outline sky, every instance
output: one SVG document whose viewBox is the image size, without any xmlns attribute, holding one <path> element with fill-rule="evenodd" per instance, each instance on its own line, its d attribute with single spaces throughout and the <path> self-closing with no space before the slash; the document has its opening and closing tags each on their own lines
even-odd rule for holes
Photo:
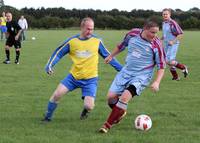
<svg viewBox="0 0 200 143">
<path fill-rule="evenodd" d="M 4 0 L 5 5 L 9 5 L 14 7 L 18 9 L 25 8 L 23 7 L 31 8 L 31 7 L 36 9 L 42 7 L 47 8 L 62 7 L 68 9 L 74 9 L 72 8 L 81 9 L 91 9 L 98 10 L 96 9 L 105 10 L 111 10 L 115 8 L 119 10 L 123 10 L 130 11 L 134 9 L 152 10 L 157 11 L 162 11 L 163 8 L 182 9 L 180 10 L 186 11 L 194 7 L 196 7 L 200 9 L 200 0 Z"/>
</svg>

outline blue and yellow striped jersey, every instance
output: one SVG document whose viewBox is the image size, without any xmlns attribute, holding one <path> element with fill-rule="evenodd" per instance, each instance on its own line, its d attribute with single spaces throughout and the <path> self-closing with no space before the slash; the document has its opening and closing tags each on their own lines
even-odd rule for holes
<svg viewBox="0 0 200 143">
<path fill-rule="evenodd" d="M 2 26 L 6 26 L 6 18 L 4 17 L 0 17 L 0 23 L 1 21 L 0 25 Z"/>
<path fill-rule="evenodd" d="M 104 58 L 106 58 L 109 54 L 108 50 L 105 48 L 101 40 L 95 36 L 93 35 L 89 38 L 85 39 L 81 39 L 79 34 L 68 39 L 60 46 L 56 49 L 50 58 L 47 64 L 45 69 L 47 71 L 53 67 L 64 55 L 69 54 L 70 57 L 73 63 L 70 72 L 74 77 L 76 79 L 87 79 L 91 78 L 99 76 L 98 75 L 98 68 L 99 54 Z M 122 67 L 116 59 L 114 59 L 109 63 L 118 71 L 120 71 Z"/>
</svg>

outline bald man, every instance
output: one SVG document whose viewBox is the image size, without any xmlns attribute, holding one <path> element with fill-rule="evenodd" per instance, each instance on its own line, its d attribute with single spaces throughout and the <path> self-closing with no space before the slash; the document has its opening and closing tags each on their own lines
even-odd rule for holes
<svg viewBox="0 0 200 143">
<path fill-rule="evenodd" d="M 54 92 L 49 101 L 47 106 L 47 110 L 43 121 L 49 122 L 52 118 L 52 116 L 56 108 L 61 97 L 67 93 L 72 91 L 80 87 L 82 91 L 82 98 L 84 103 L 83 110 L 80 116 L 80 120 L 88 118 L 88 113 L 94 108 L 95 104 L 94 104 L 96 96 L 97 85 L 98 79 L 98 63 L 99 55 L 105 58 L 110 54 L 100 39 L 93 34 L 94 26 L 94 21 L 90 18 L 84 18 L 80 25 L 80 29 L 81 29 L 80 33 L 68 39 L 56 49 L 50 58 L 45 68 L 47 73 L 51 75 L 54 71 L 52 69 L 55 65 L 64 55 L 68 54 L 71 59 L 73 63 L 71 69 L 69 73 L 60 83 L 57 88 Z M 115 70 L 120 71 L 122 66 L 114 59 L 109 62 L 111 66 L 115 68 Z"/>
</svg>

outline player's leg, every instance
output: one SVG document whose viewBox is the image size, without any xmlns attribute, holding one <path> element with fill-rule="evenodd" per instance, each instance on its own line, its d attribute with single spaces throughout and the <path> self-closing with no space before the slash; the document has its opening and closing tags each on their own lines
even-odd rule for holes
<svg viewBox="0 0 200 143">
<path fill-rule="evenodd" d="M 170 72 L 172 76 L 172 80 L 176 80 L 178 81 L 180 79 L 176 70 L 175 63 L 176 59 L 175 61 L 178 48 L 178 45 L 176 44 L 177 45 L 169 46 L 171 45 L 166 45 L 166 48 L 164 49 L 168 49 L 164 51 L 166 51 L 166 62 L 169 66 L 170 68 Z"/>
<path fill-rule="evenodd" d="M 99 129 L 99 132 L 103 133 L 107 133 L 108 131 L 112 126 L 112 125 L 117 123 L 126 115 L 126 111 L 127 109 L 128 103 L 132 98 L 135 94 L 134 92 L 135 88 L 135 87 L 132 85 L 130 86 L 126 89 L 125 90 L 119 98 L 119 99 L 116 105 L 113 107 L 111 112 L 103 126 Z M 134 87 L 134 89 L 132 89 L 133 87 Z"/>
<path fill-rule="evenodd" d="M 5 64 L 10 64 L 10 50 L 11 46 L 8 45 L 10 44 L 6 44 L 5 49 L 6 58 L 5 61 L 2 62 Z"/>
<path fill-rule="evenodd" d="M 7 31 L 7 27 L 5 26 L 1 26 L 1 39 L 2 41 L 5 37 L 6 40 L 6 35 L 5 35 Z"/>
<path fill-rule="evenodd" d="M 22 29 L 19 39 L 22 41 L 26 40 L 24 38 L 24 30 Z"/>
<path fill-rule="evenodd" d="M 95 98 L 91 96 L 85 96 L 84 101 L 84 106 L 80 116 L 80 119 L 83 120 L 87 118 L 90 112 L 94 109 L 95 103 L 94 104 Z"/>
<path fill-rule="evenodd" d="M 185 79 L 187 77 L 189 73 L 188 69 L 186 65 L 183 66 L 185 66 L 183 70 L 182 69 L 182 74 L 183 72 Z"/>
<path fill-rule="evenodd" d="M 19 64 L 20 51 L 20 48 L 18 48 L 16 49 L 15 50 L 16 53 L 15 64 Z"/>
<path fill-rule="evenodd" d="M 68 92 L 69 91 L 67 87 L 61 83 L 60 83 L 50 98 L 50 99 L 47 106 L 47 110 L 45 114 L 44 120 L 42 121 L 51 121 L 52 117 L 54 112 L 57 107 L 57 105 L 62 96 Z"/>
<path fill-rule="evenodd" d="M 118 112 L 118 105 L 116 105 L 121 103 L 121 101 L 119 101 L 119 97 L 117 96 L 121 96 L 125 90 L 126 87 L 125 86 L 130 79 L 130 77 L 128 77 L 126 78 L 127 75 L 122 73 L 123 72 L 119 72 L 116 76 L 110 87 L 109 91 L 107 95 L 107 99 L 108 103 L 109 106 L 112 110 L 108 117 L 106 121 L 103 125 L 99 130 L 99 132 L 103 133 L 107 133 L 108 131 L 117 120 L 117 116 L 119 116 L 117 112 Z"/>
<path fill-rule="evenodd" d="M 169 64 L 171 68 L 170 67 L 170 71 L 173 77 L 172 80 L 180 80 L 180 78 L 178 76 L 176 69 L 177 68 L 181 70 L 182 70 L 182 71 L 184 75 L 184 77 L 187 77 L 188 73 L 189 73 L 188 70 L 187 66 L 178 62 L 174 60 L 172 61 L 171 61 L 167 64 Z"/>
<path fill-rule="evenodd" d="M 187 66 L 183 64 L 178 62 L 179 61 L 173 61 L 175 62 L 171 63 L 173 65 L 177 68 L 183 71 L 181 72 L 183 73 L 185 78 L 186 78 L 189 72 L 188 73 L 188 69 Z"/>
<path fill-rule="evenodd" d="M 119 97 L 120 95 L 115 93 L 115 92 L 110 91 L 107 95 L 107 99 L 108 105 L 112 110 L 113 108 L 117 103 L 119 99 Z"/>
<path fill-rule="evenodd" d="M 176 70 L 176 67 L 174 66 L 170 66 L 170 72 L 172 76 L 172 80 L 180 81 L 178 80 L 180 80 L 180 76 L 179 78 L 178 74 Z"/>
<path fill-rule="evenodd" d="M 115 107 L 119 100 L 119 97 L 122 95 L 118 94 L 115 93 L 111 91 L 107 94 L 109 95 L 107 97 L 108 105 L 111 109 L 115 108 Z M 122 118 L 120 118 L 116 120 L 115 120 L 113 124 L 118 124 L 120 122 L 123 117 L 125 117 L 126 113 L 125 111 L 124 114 L 120 117 Z"/>
<path fill-rule="evenodd" d="M 144 88 L 148 86 L 152 78 L 152 72 L 151 74 L 145 75 L 141 75 L 137 77 L 131 78 L 129 77 L 123 78 L 123 76 L 118 76 L 121 78 L 115 78 L 111 86 L 110 91 L 112 91 L 116 92 L 116 96 L 117 95 L 121 94 L 121 96 L 119 96 L 119 100 L 115 106 L 113 108 L 107 120 L 104 124 L 99 130 L 99 132 L 103 133 L 107 133 L 110 128 L 111 128 L 113 124 L 115 124 L 121 120 L 126 114 L 128 105 L 128 103 L 133 97 L 137 95 L 139 96 Z M 122 94 L 121 93 L 121 91 L 123 91 Z M 120 79 L 122 80 L 119 80 Z"/>
<path fill-rule="evenodd" d="M 83 109 L 81 113 L 80 118 L 82 120 L 87 118 L 89 114 L 93 109 L 95 105 L 95 103 L 93 102 L 95 102 L 97 87 L 98 78 L 90 78 L 92 79 L 84 80 L 79 80 L 79 83 L 82 90 L 82 99 L 84 99 L 84 104 Z"/>
<path fill-rule="evenodd" d="M 25 33 L 26 35 L 25 30 L 24 28 L 23 32 L 22 37 L 23 35 L 23 41 L 26 40 L 26 36 Z"/>
<path fill-rule="evenodd" d="M 45 116 L 44 121 L 51 121 L 52 117 L 54 112 L 57 107 L 59 101 L 62 97 L 64 95 L 69 91 L 71 91 L 75 89 L 76 87 L 76 82 L 72 75 L 70 74 L 66 76 L 61 82 L 50 98 L 50 99 L 47 106 L 47 110 Z"/>
<path fill-rule="evenodd" d="M 119 99 L 119 95 L 120 97 L 121 95 L 125 89 L 125 84 L 127 83 L 127 79 L 130 80 L 130 77 L 125 78 L 123 78 L 127 76 L 122 74 L 124 73 L 119 72 L 116 76 L 111 85 L 109 91 L 107 95 L 107 101 L 108 105 L 112 110 L 113 108 L 117 103 Z"/>
<path fill-rule="evenodd" d="M 6 64 L 10 64 L 10 49 L 14 44 L 15 39 L 12 37 L 8 37 L 6 41 L 5 48 L 6 60 L 2 63 Z"/>
<path fill-rule="evenodd" d="M 170 57 L 167 61 L 168 65 L 170 65 L 170 66 L 175 68 L 173 69 L 172 70 L 172 76 L 175 71 L 177 75 L 177 73 L 174 69 L 176 68 L 180 69 L 180 71 L 181 69 L 184 75 L 184 77 L 187 77 L 188 73 L 188 71 L 187 66 L 183 64 L 178 62 L 177 60 L 176 62 L 176 55 L 178 51 L 179 44 L 175 44 L 171 46 L 170 53 Z M 179 79 L 179 77 L 174 74 L 176 76 L 173 76 L 173 79 Z M 171 71 L 171 69 L 169 70 Z"/>
<path fill-rule="evenodd" d="M 110 128 L 112 127 L 112 125 L 117 123 L 124 117 L 126 113 L 127 105 L 132 96 L 136 95 L 135 87 L 132 85 L 127 84 L 131 81 L 131 79 L 130 75 L 127 75 L 123 73 L 119 72 L 112 83 L 112 84 L 109 90 L 108 97 L 108 103 L 112 110 L 106 121 L 103 125 L 99 130 L 99 132 L 103 133 L 107 133 Z M 119 98 L 116 97 L 119 96 Z M 126 87 L 127 86 L 129 87 Z M 131 89 L 132 88 L 134 89 Z"/>
<path fill-rule="evenodd" d="M 19 64 L 19 60 L 21 48 L 21 42 L 22 41 L 18 40 L 16 41 L 15 41 L 14 45 L 16 54 L 15 63 L 15 64 Z"/>
<path fill-rule="evenodd" d="M 3 30 L 3 26 L 0 26 L 1 32 L 1 40 L 3 40 L 3 33 L 4 35 Z"/>
<path fill-rule="evenodd" d="M 122 95 L 118 94 L 114 94 L 116 93 L 110 91 L 107 97 L 108 105 L 112 110 L 114 107 L 115 107 L 119 100 L 119 97 Z M 122 118 L 120 118 L 114 122 L 114 124 L 118 124 L 121 120 L 126 114 L 126 112 L 124 112 L 124 114 L 120 117 Z"/>
</svg>

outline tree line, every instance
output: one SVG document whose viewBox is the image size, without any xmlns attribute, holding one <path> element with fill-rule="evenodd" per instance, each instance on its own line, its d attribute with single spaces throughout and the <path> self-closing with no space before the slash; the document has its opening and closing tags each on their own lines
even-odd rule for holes
<svg viewBox="0 0 200 143">
<path fill-rule="evenodd" d="M 13 13 L 14 20 L 16 20 L 22 15 L 24 15 L 28 22 L 30 28 L 42 28 L 47 29 L 60 28 L 79 27 L 81 19 L 85 17 L 90 17 L 94 19 L 96 28 L 105 29 L 130 29 L 133 27 L 142 27 L 143 23 L 147 18 L 154 17 L 158 22 L 161 26 L 162 20 L 162 12 L 158 12 L 151 10 L 143 10 L 139 9 L 139 10 L 134 9 L 130 12 L 126 11 L 120 11 L 117 9 L 113 9 L 109 11 L 102 10 L 84 9 L 71 9 L 71 10 L 60 7 L 61 8 L 46 8 L 42 7 L 37 9 L 31 8 L 26 7 L 19 10 L 13 7 L 7 6 L 0 7 L 0 12 L 9 11 Z M 200 29 L 200 9 L 195 7 L 187 11 L 183 11 L 179 9 L 172 10 L 172 18 L 176 20 L 180 24 L 183 29 Z"/>
</svg>

